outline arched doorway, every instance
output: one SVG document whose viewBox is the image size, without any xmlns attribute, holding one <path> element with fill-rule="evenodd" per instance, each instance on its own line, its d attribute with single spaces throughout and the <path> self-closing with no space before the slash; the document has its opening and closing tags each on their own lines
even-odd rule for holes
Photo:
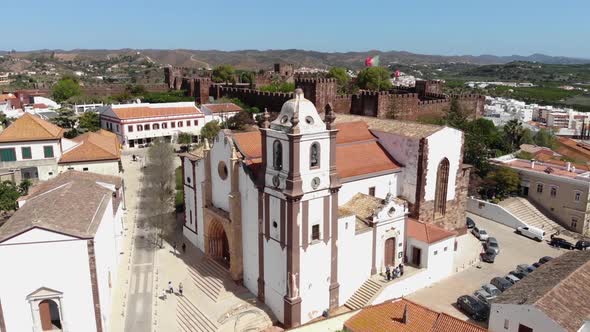
<svg viewBox="0 0 590 332">
<path fill-rule="evenodd" d="M 52 300 L 48 299 L 49 300 L 44 300 L 39 303 L 39 313 L 43 332 L 44 331 L 48 331 L 61 330 L 62 326 L 59 308 L 56 302 Z"/>
<path fill-rule="evenodd" d="M 216 219 L 213 219 L 209 226 L 208 237 L 208 244 L 207 242 L 209 256 L 222 263 L 225 267 L 229 268 L 231 259 L 229 244 L 227 236 L 225 231 L 221 222 Z"/>
<path fill-rule="evenodd" d="M 395 266 L 395 254 L 396 256 L 395 243 L 396 245 L 395 237 L 391 237 L 393 238 L 389 238 L 385 241 L 384 250 L 384 264 L 386 267 L 389 266 Z"/>
</svg>

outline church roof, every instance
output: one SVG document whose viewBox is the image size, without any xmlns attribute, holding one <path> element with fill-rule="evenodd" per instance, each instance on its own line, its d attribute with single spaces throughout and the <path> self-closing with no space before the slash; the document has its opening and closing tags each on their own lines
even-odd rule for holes
<svg viewBox="0 0 590 332">
<path fill-rule="evenodd" d="M 371 134 L 366 124 L 360 121 L 349 123 L 341 123 L 335 126 L 339 130 L 337 134 L 336 155 L 336 168 L 341 179 L 381 172 L 390 171 L 394 171 L 401 168 L 401 165 L 394 160 L 378 142 L 376 138 Z M 244 161 L 248 167 L 253 170 L 262 171 L 261 166 L 262 158 L 261 136 L 259 131 L 251 131 L 253 132 L 235 133 L 232 136 L 237 148 L 244 157 Z"/>
<path fill-rule="evenodd" d="M 345 114 L 338 114 L 335 121 L 337 125 L 344 122 L 360 121 L 365 122 L 370 130 L 381 131 L 405 137 L 417 139 L 427 137 L 446 127 L 428 124 L 423 124 L 415 122 L 386 119 L 382 119 L 373 117 Z"/>
<path fill-rule="evenodd" d="M 456 235 L 455 232 L 446 230 L 440 227 L 433 224 L 422 222 L 415 219 L 408 218 L 406 222 L 406 235 L 422 242 L 429 244 L 437 242 L 443 240 Z"/>
<path fill-rule="evenodd" d="M 343 205 L 339 207 L 339 215 L 342 216 L 351 215 L 355 215 L 359 218 L 363 220 L 369 220 L 373 215 L 375 211 L 383 207 L 384 203 L 383 199 L 378 198 L 373 196 L 361 193 L 357 193 L 347 202 Z"/>
<path fill-rule="evenodd" d="M 108 180 L 108 178 L 94 175 L 84 176 L 91 173 L 73 172 L 67 172 L 61 174 L 49 183 L 44 185 L 42 189 L 32 190 L 31 194 L 27 196 L 25 204 L 15 212 L 11 218 L 0 228 L 0 242 L 4 241 L 32 229 L 37 228 L 43 229 L 80 238 L 93 238 L 100 224 L 103 215 L 112 197 L 113 191 L 102 185 L 98 179 Z M 111 180 L 116 178 L 110 176 Z"/>
<path fill-rule="evenodd" d="M 29 113 L 25 113 L 25 114 L 12 123 L 10 126 L 0 133 L 0 142 L 36 141 L 43 140 L 55 140 L 60 139 L 63 135 L 64 131 L 65 130 L 51 123 Z"/>
</svg>

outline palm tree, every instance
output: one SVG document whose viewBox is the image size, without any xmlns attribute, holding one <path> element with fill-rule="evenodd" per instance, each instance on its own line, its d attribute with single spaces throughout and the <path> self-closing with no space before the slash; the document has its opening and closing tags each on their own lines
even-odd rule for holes
<svg viewBox="0 0 590 332">
<path fill-rule="evenodd" d="M 503 128 L 503 131 L 510 145 L 511 152 L 515 151 L 517 146 L 518 147 L 523 136 L 524 130 L 520 121 L 516 119 L 512 119 L 505 124 Z"/>
</svg>

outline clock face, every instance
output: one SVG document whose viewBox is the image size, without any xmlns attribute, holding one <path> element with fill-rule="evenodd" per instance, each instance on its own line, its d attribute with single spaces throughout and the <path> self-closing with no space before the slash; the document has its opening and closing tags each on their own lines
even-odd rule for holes
<svg viewBox="0 0 590 332">
<path fill-rule="evenodd" d="M 311 185 L 313 189 L 317 189 L 318 188 L 320 184 L 320 180 L 319 177 L 316 177 L 312 179 L 311 184 Z"/>
<path fill-rule="evenodd" d="M 278 175 L 276 175 L 272 178 L 273 184 L 275 187 L 279 187 L 280 183 L 280 180 Z"/>
</svg>

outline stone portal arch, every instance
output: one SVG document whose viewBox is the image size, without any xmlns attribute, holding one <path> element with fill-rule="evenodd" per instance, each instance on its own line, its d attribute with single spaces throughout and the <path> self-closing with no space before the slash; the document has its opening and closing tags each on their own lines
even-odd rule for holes
<svg viewBox="0 0 590 332">
<path fill-rule="evenodd" d="M 227 212 L 213 207 L 204 208 L 205 212 L 204 235 L 204 242 L 205 254 L 209 257 L 221 263 L 224 267 L 228 268 L 233 280 L 239 282 L 241 281 L 243 274 L 243 264 L 241 242 L 241 229 L 238 223 L 231 221 Z"/>
<path fill-rule="evenodd" d="M 39 302 L 39 316 L 41 323 L 41 327 L 43 331 L 50 331 L 61 330 L 62 326 L 59 307 L 57 303 L 51 299 L 46 299 Z"/>
</svg>

